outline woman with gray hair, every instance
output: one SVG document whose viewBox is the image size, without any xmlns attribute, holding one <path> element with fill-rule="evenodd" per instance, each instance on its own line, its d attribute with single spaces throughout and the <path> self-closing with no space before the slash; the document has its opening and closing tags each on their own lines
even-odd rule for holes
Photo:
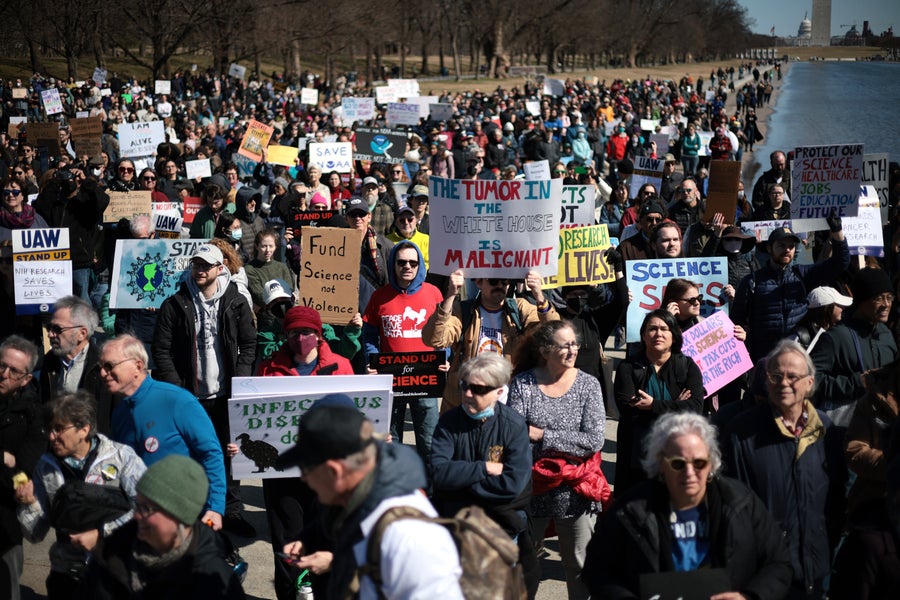
<svg viewBox="0 0 900 600">
<path fill-rule="evenodd" d="M 667 413 L 656 421 L 645 439 L 645 454 L 641 463 L 650 478 L 627 492 L 600 521 L 588 548 L 582 577 L 594 598 L 622 598 L 649 597 L 653 592 L 649 578 L 642 580 L 642 575 L 670 572 L 685 573 L 666 580 L 665 586 L 683 585 L 709 592 L 712 600 L 734 600 L 756 598 L 777 599 L 786 597 L 791 579 L 790 555 L 780 529 L 763 504 L 748 488 L 739 482 L 719 475 L 722 462 L 714 427 L 700 414 L 687 413 Z"/>
</svg>

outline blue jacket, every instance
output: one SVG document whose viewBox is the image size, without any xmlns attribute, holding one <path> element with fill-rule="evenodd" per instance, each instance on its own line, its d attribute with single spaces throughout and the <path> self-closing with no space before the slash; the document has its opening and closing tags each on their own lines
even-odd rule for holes
<svg viewBox="0 0 900 600">
<path fill-rule="evenodd" d="M 733 321 L 747 330 L 748 334 L 747 344 L 749 353 L 754 361 L 765 356 L 774 346 L 777 341 L 787 336 L 800 321 L 807 311 L 807 293 L 816 287 L 829 284 L 848 268 L 850 257 L 846 240 L 841 241 L 833 240 L 831 257 L 824 261 L 813 265 L 792 265 L 785 269 L 775 266 L 770 259 L 763 267 L 743 279 L 738 287 L 730 315 Z"/>
<path fill-rule="evenodd" d="M 168 455 L 177 454 L 191 457 L 203 466 L 210 483 L 210 490 L 205 508 L 224 515 L 225 509 L 225 473 L 223 452 L 209 417 L 194 395 L 177 386 L 154 380 L 148 375 L 134 395 L 124 398 L 115 409 L 112 419 L 113 440 L 131 446 L 143 460 L 148 467 Z"/>
<path fill-rule="evenodd" d="M 810 421 L 800 438 L 787 435 L 779 426 L 772 407 L 768 403 L 754 407 L 736 417 L 731 423 L 723 444 L 728 474 L 746 483 L 761 499 L 784 532 L 789 544 L 794 575 L 794 587 L 803 589 L 805 593 L 821 595 L 823 579 L 830 573 L 831 556 L 839 537 L 844 518 L 846 469 L 843 451 L 843 440 L 825 413 L 820 411 L 810 412 Z M 815 411 L 810 402 L 806 402 L 807 409 Z"/>
<path fill-rule="evenodd" d="M 430 467 L 434 489 L 433 499 L 436 507 L 443 516 L 454 516 L 459 509 L 475 504 L 483 508 L 491 517 L 513 535 L 522 531 L 525 524 L 515 511 L 524 511 L 530 502 L 532 460 L 527 425 L 523 416 L 506 405 L 498 402 L 493 416 L 484 420 L 475 420 L 466 415 L 461 405 L 442 415 L 434 434 Z M 488 475 L 486 468 L 487 461 L 504 463 L 503 474 L 496 476 Z"/>
</svg>

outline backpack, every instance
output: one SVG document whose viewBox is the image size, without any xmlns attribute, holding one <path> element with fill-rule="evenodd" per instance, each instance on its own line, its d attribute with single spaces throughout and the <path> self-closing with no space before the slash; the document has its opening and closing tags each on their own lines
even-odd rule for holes
<svg viewBox="0 0 900 600">
<path fill-rule="evenodd" d="M 471 600 L 525 600 L 527 596 L 522 567 L 518 562 L 519 550 L 516 542 L 479 507 L 473 506 L 462 509 L 452 518 L 428 517 L 413 507 L 399 506 L 387 510 L 377 521 L 370 534 L 366 551 L 366 563 L 360 571 L 373 580 L 381 598 L 381 542 L 386 528 L 399 519 L 414 519 L 439 524 L 447 528 L 457 546 L 462 572 L 459 582 L 464 597 Z"/>
<path fill-rule="evenodd" d="M 94 484 L 81 480 L 67 480 L 57 491 L 50 506 L 49 515 L 51 524 L 61 533 L 66 534 L 102 528 L 104 524 L 117 519 L 131 510 L 131 502 L 124 490 L 118 485 L 114 486 Z"/>
</svg>

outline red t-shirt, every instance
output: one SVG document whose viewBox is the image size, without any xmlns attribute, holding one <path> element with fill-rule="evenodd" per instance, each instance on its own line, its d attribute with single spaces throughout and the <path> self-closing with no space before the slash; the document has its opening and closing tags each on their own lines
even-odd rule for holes
<svg viewBox="0 0 900 600">
<path fill-rule="evenodd" d="M 391 286 L 384 286 L 375 291 L 367 305 L 363 320 L 370 325 L 379 329 L 380 343 L 380 352 L 421 352 L 434 350 L 422 342 L 422 328 L 443 298 L 438 288 L 424 281 L 420 289 L 414 294 L 409 295 L 400 293 Z"/>
</svg>

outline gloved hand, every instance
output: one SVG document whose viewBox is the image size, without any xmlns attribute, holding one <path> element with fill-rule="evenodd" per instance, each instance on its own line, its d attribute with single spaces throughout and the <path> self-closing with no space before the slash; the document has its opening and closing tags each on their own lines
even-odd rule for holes
<svg viewBox="0 0 900 600">
<path fill-rule="evenodd" d="M 604 253 L 606 262 L 613 268 L 614 272 L 624 272 L 624 259 L 621 253 L 617 249 L 616 247 L 609 247 Z"/>
<path fill-rule="evenodd" d="M 829 227 L 831 232 L 840 232 L 842 229 L 842 219 L 838 214 L 837 209 L 832 209 L 831 213 L 827 218 L 826 216 L 826 221 Z"/>
</svg>

